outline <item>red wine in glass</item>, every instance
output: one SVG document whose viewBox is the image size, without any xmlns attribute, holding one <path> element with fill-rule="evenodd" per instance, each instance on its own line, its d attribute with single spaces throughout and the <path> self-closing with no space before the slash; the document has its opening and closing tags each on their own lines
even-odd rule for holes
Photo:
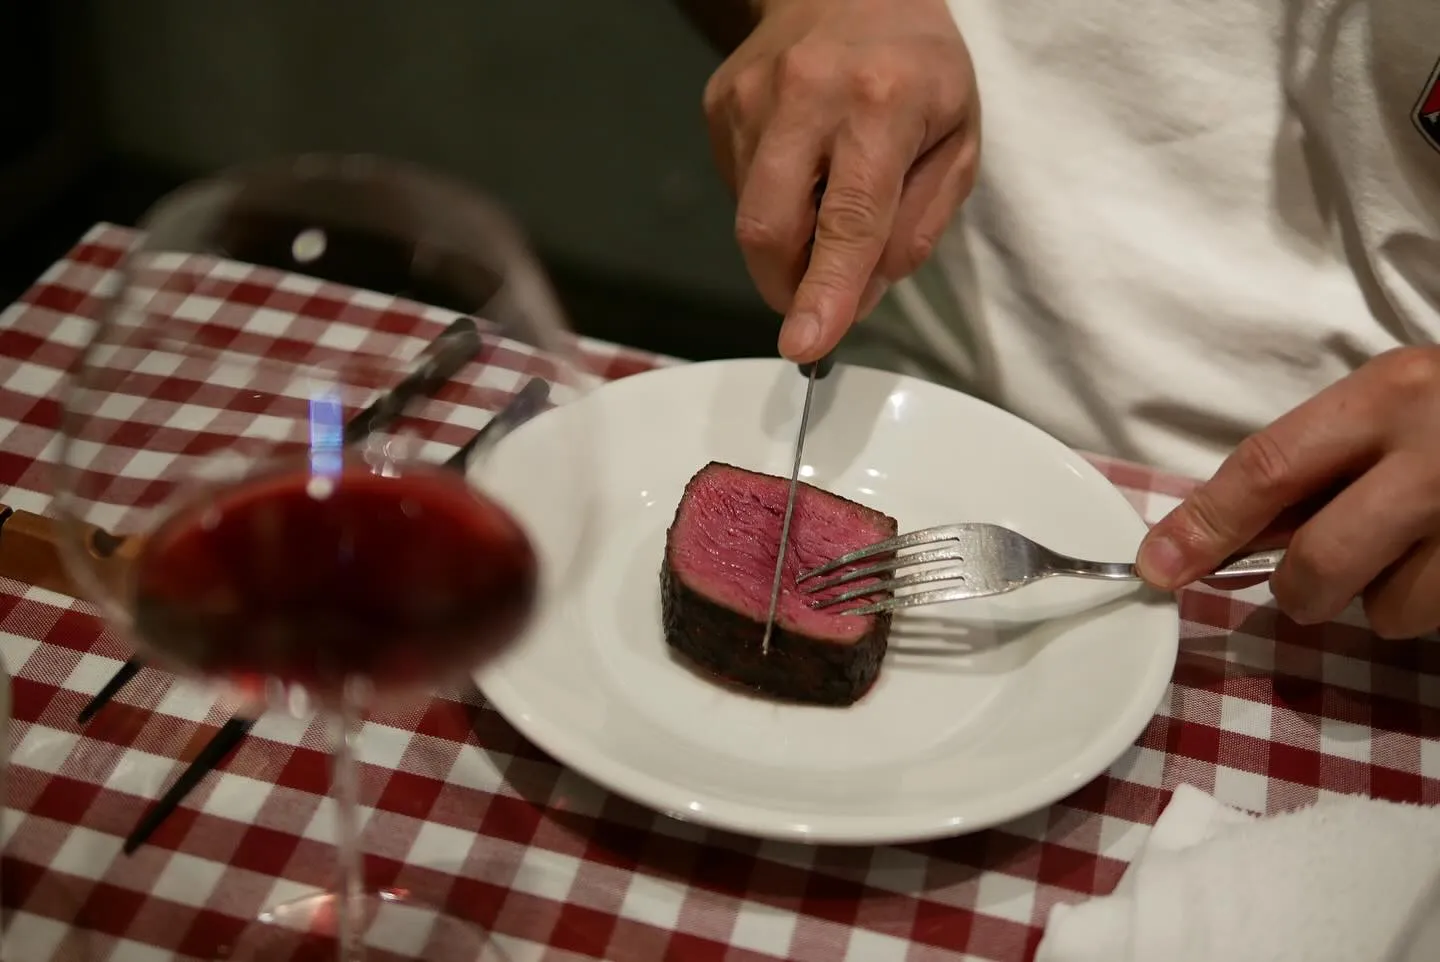
<svg viewBox="0 0 1440 962">
<path fill-rule="evenodd" d="M 163 521 L 146 541 L 133 570 L 135 628 L 159 654 L 204 675 L 222 679 L 244 692 L 277 683 L 334 704 L 350 681 L 361 678 L 379 691 L 415 689 L 468 669 L 521 633 L 537 597 L 538 561 L 525 531 L 503 507 L 468 486 L 459 473 L 426 465 L 410 465 L 393 477 L 355 460 L 321 473 L 307 462 L 269 469 L 185 506 Z"/>
<path fill-rule="evenodd" d="M 240 686 L 246 708 L 281 707 L 295 715 L 317 708 L 333 735 L 336 887 L 265 907 L 222 952 L 232 962 L 279 959 L 295 933 L 333 935 L 338 959 L 359 962 L 368 944 L 392 959 L 398 945 L 423 942 L 418 956 L 432 962 L 505 956 L 470 905 L 433 904 L 417 892 L 366 892 L 360 856 L 356 757 L 362 714 L 379 700 L 405 703 L 468 671 L 522 634 L 547 593 L 539 591 L 538 564 L 568 564 L 589 521 L 590 481 L 598 454 L 579 414 L 555 423 L 555 441 L 533 451 L 533 465 L 555 507 L 542 557 L 513 516 L 442 467 L 366 464 L 405 444 L 345 448 L 344 416 L 407 371 L 415 301 L 473 317 L 489 350 L 455 380 L 493 390 L 502 372 L 532 374 L 558 389 L 557 404 L 582 396 L 595 382 L 541 265 L 521 230 L 501 208 L 457 182 L 381 157 L 311 154 L 248 165 L 186 185 L 150 209 L 63 392 L 56 492 L 68 566 L 136 647 L 174 668 Z M 98 520 L 140 548 L 121 578 L 101 566 L 82 533 Z M 145 443 L 177 457 L 117 462 L 116 411 L 132 412 L 136 427 L 158 429 Z M 192 318 L 193 297 L 235 306 L 206 320 Z M 334 288 L 346 282 L 395 301 L 394 310 Z M 215 474 L 241 462 L 253 469 L 230 487 L 217 486 Z M 274 286 L 265 317 L 249 315 L 251 294 Z M 261 452 L 295 452 L 294 462 L 253 460 Z"/>
</svg>

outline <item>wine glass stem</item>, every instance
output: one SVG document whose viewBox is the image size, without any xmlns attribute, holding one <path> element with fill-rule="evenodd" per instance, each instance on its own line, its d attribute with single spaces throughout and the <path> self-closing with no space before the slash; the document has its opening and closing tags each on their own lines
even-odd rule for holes
<svg viewBox="0 0 1440 962">
<path fill-rule="evenodd" d="M 343 705 L 332 716 L 334 749 L 333 753 L 332 792 L 336 806 L 336 848 L 339 865 L 339 882 L 337 924 L 340 962 L 362 962 L 364 953 L 361 941 L 363 877 L 363 858 L 359 843 L 357 822 L 358 802 L 358 775 L 355 747 L 359 732 L 359 714 L 348 699 L 342 699 Z"/>
</svg>

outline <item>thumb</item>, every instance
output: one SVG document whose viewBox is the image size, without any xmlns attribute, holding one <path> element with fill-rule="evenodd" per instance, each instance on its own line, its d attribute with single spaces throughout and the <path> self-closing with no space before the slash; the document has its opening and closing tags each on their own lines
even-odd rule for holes
<svg viewBox="0 0 1440 962">
<path fill-rule="evenodd" d="M 1152 586 L 1165 590 L 1176 590 L 1200 578 L 1221 565 L 1224 559 L 1237 552 L 1263 532 L 1273 521 L 1280 510 L 1263 503 L 1253 504 L 1241 498 L 1226 497 L 1229 486 L 1221 479 L 1201 486 L 1150 529 L 1139 548 L 1136 563 L 1139 575 Z"/>
</svg>

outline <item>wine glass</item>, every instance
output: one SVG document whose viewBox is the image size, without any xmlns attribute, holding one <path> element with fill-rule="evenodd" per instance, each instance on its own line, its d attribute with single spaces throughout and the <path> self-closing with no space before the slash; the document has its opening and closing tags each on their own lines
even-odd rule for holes
<svg viewBox="0 0 1440 962">
<path fill-rule="evenodd" d="M 386 699 L 413 697 L 459 676 L 521 636 L 548 592 L 563 591 L 564 552 L 582 542 L 590 451 L 580 417 L 567 417 L 534 466 L 554 504 L 542 550 L 518 515 L 485 485 L 483 470 L 454 471 L 437 463 L 472 430 L 426 418 L 419 402 L 397 426 L 350 440 L 345 421 L 403 379 L 432 339 L 459 317 L 472 318 L 479 333 L 477 357 L 437 393 L 453 404 L 501 409 L 523 379 L 544 378 L 552 405 L 575 400 L 591 382 L 546 279 L 516 226 L 497 208 L 457 183 L 398 162 L 367 156 L 310 155 L 237 169 L 185 186 L 153 207 L 65 390 L 56 498 L 64 553 L 81 588 L 153 663 L 214 683 L 250 704 L 319 713 L 331 723 L 339 885 L 335 893 L 268 908 L 238 940 L 230 958 L 280 958 L 279 941 L 326 939 L 326 956 L 358 961 L 366 945 L 424 945 L 423 958 L 499 958 L 499 950 L 477 928 L 432 911 L 424 938 L 392 931 L 426 912 L 396 892 L 365 892 L 357 837 L 355 740 L 362 711 Z"/>
</svg>

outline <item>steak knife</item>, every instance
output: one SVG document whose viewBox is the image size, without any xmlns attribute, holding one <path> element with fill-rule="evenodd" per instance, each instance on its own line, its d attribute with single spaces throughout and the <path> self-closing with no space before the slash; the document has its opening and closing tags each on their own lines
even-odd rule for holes
<svg viewBox="0 0 1440 962">
<path fill-rule="evenodd" d="M 353 444 L 391 426 L 415 400 L 435 395 L 443 387 L 467 364 L 479 355 L 484 345 L 475 319 L 462 315 L 452 322 L 426 349 L 419 365 L 391 389 L 383 393 L 367 407 L 351 418 L 344 428 L 343 440 L 346 445 Z"/>
<path fill-rule="evenodd" d="M 788 546 L 788 538 L 798 486 L 798 476 L 802 463 L 815 382 L 829 373 L 834 363 L 833 355 L 827 355 L 821 360 L 799 367 L 800 373 L 808 378 L 800 422 L 794 447 L 793 463 L 785 509 L 783 518 L 764 634 L 762 640 L 762 655 L 768 655 L 770 646 L 782 583 L 782 574 Z"/>
</svg>

